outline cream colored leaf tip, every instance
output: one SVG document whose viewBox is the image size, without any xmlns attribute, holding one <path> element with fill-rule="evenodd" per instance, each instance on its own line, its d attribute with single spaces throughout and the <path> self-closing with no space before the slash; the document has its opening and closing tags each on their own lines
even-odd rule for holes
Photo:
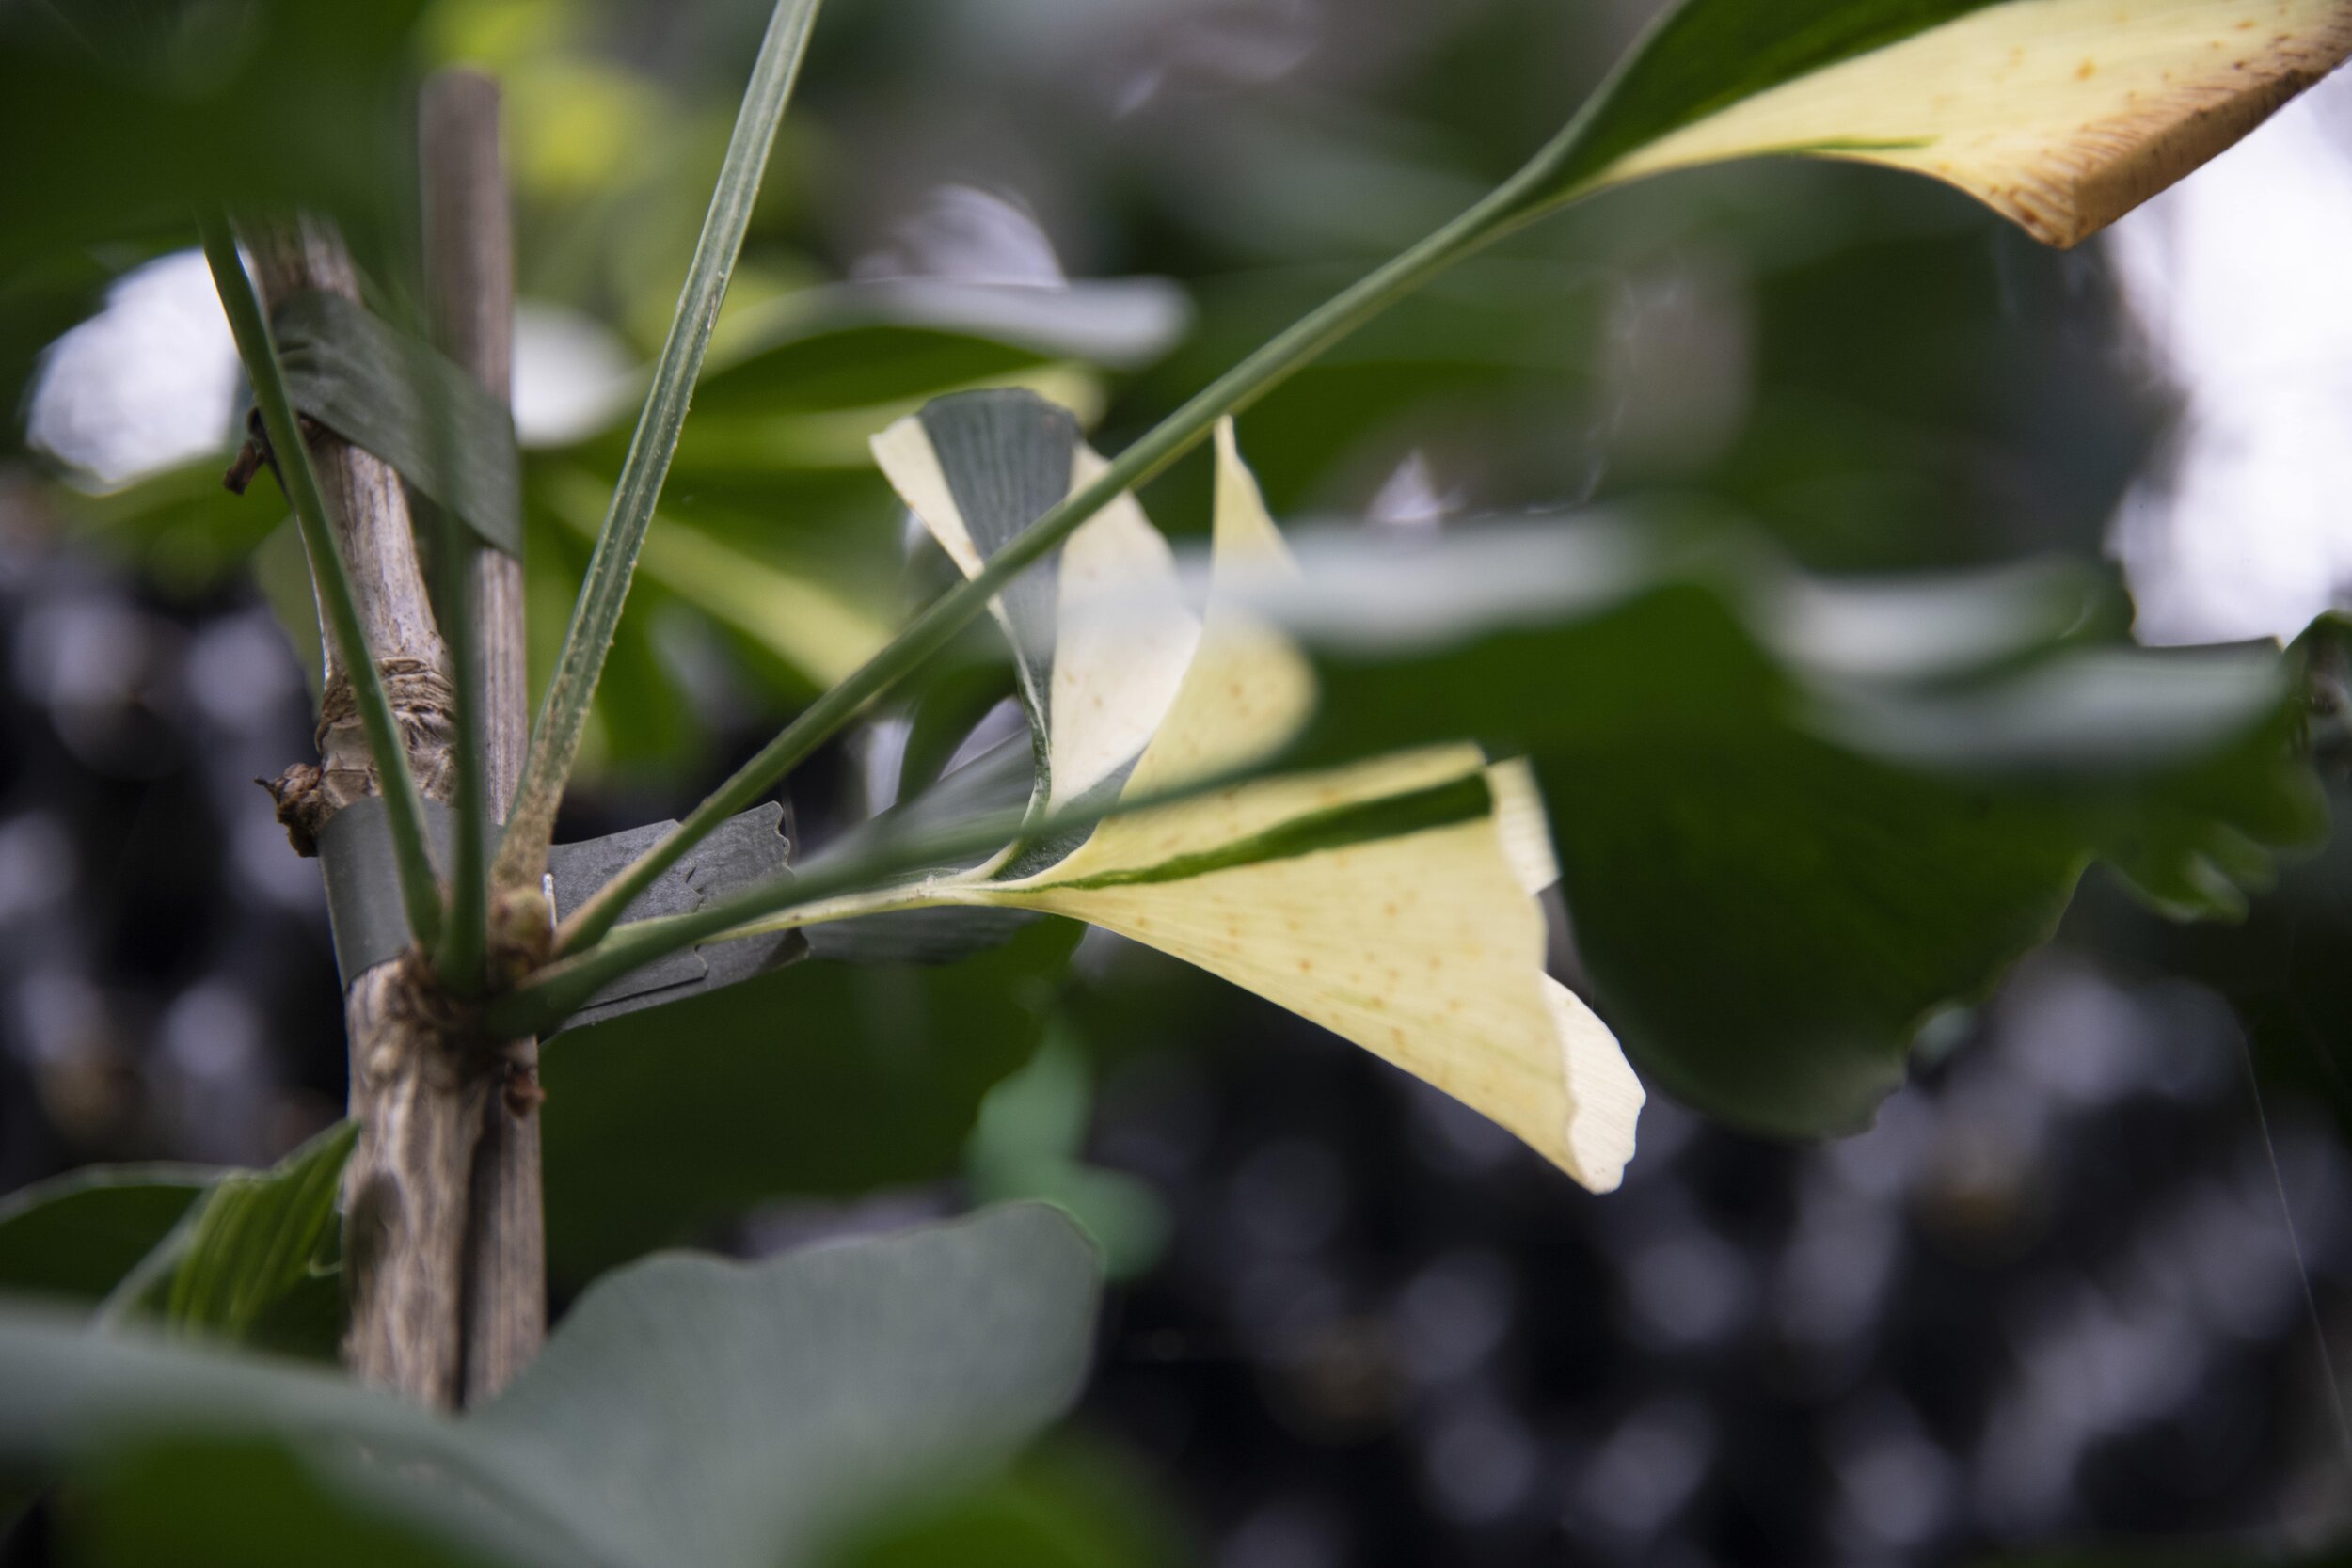
<svg viewBox="0 0 2352 1568">
<path fill-rule="evenodd" d="M 1601 172 L 1596 186 L 1738 156 L 1787 151 L 1861 160 L 1924 173 L 1968 191 L 2049 245 L 2075 245 L 2211 159 L 2352 55 L 2352 0 L 2007 0 L 1753 95 L 1644 147 Z"/>
</svg>

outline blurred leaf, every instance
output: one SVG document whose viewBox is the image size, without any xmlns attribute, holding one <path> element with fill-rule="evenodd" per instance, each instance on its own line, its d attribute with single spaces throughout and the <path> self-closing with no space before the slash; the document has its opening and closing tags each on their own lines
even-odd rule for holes
<svg viewBox="0 0 2352 1568">
<path fill-rule="evenodd" d="M 1544 196 L 1555 200 L 1657 172 L 1768 152 L 1856 158 L 1928 174 L 1966 190 L 2048 244 L 2072 245 L 2221 151 L 2352 53 L 2352 17 L 2339 0 L 2205 0 L 2198 5 L 2114 4 L 2112 0 L 1788 0 L 1765 8 L 1741 0 L 1687 0 L 1658 24 L 1589 107 L 1541 159 Z"/>
<path fill-rule="evenodd" d="M 647 1248 L 680 1240 L 770 1197 L 850 1195 L 950 1172 L 987 1089 L 1027 1060 L 1041 1032 L 1076 928 L 1051 921 L 1024 932 L 1008 946 L 948 969 L 866 967 L 811 962 L 704 997 L 567 1033 L 548 1046 L 542 1068 L 549 1103 L 544 1125 L 550 1271 L 559 1282 L 576 1282 Z"/>
<path fill-rule="evenodd" d="M 226 452 L 145 478 L 114 491 L 95 495 L 61 486 L 56 492 L 64 516 L 103 548 L 135 565 L 168 591 L 192 594 L 210 591 L 284 523 L 297 559 L 301 545 L 275 485 L 267 480 L 242 498 L 230 494 L 221 482 L 228 460 Z"/>
<path fill-rule="evenodd" d="M 342 1568 L 499 1568 L 528 1560 L 478 1549 L 432 1522 L 402 1517 L 396 1509 L 371 1509 L 342 1479 L 290 1434 L 207 1434 L 163 1433 L 95 1458 L 77 1485 L 80 1560 L 97 1568 L 171 1564 L 176 1568 L 310 1568 L 326 1560 Z"/>
<path fill-rule="evenodd" d="M 306 551 L 294 521 L 287 516 L 265 538 L 254 553 L 255 579 L 273 619 L 287 641 L 315 705 L 322 691 L 325 667 L 324 640 Z"/>
<path fill-rule="evenodd" d="M 1475 437 L 1480 488 L 1505 487 L 1524 469 L 1531 495 L 1577 494 L 1590 480 L 1597 452 L 1586 437 L 1610 352 L 1604 312 L 1617 292 L 1587 256 L 1569 261 L 1484 256 L 1471 259 L 1391 308 L 1269 391 L 1248 419 L 1251 465 L 1279 515 L 1303 504 L 1357 503 L 1414 448 L 1455 431 Z M 1352 264 L 1333 266 L 1318 264 L 1243 273 L 1201 284 L 1202 325 L 1166 362 L 1141 378 L 1142 393 L 1153 406 L 1174 406 L 1353 279 Z M 1206 480 L 1181 467 L 1152 484 L 1153 513 L 1172 534 L 1208 507 Z"/>
<path fill-rule="evenodd" d="M 538 1448 L 567 1485 L 599 1496 L 610 1513 L 605 1537 L 623 1555 L 646 1563 L 771 1564 L 804 1548 L 818 1526 L 963 1457 L 958 1449 L 1003 1449 L 1054 1418 L 1075 1395 L 1089 1354 L 1098 1268 L 1090 1249 L 1063 1217 L 1034 1207 L 1016 1207 L 893 1237 L 817 1246 L 750 1267 L 693 1257 L 658 1258 L 590 1289 L 519 1381 L 468 1423 L 490 1439 Z"/>
<path fill-rule="evenodd" d="M 262 1305 L 242 1334 L 242 1343 L 253 1349 L 286 1357 L 329 1365 L 340 1364 L 344 1328 L 343 1279 L 340 1259 L 340 1230 L 338 1227 L 329 1260 L 297 1277 Z"/>
<path fill-rule="evenodd" d="M 24 1189 L 0 1201 L 0 1291 L 45 1294 L 97 1304 L 170 1233 L 218 1173 L 203 1167 L 178 1165 L 90 1166 Z"/>
<path fill-rule="evenodd" d="M 197 1212 L 166 1298 L 168 1321 L 177 1331 L 234 1342 L 246 1339 L 274 1311 L 282 1311 L 290 1297 L 304 1308 L 318 1305 L 315 1284 L 336 1236 L 341 1175 L 358 1133 L 357 1124 L 345 1120 L 321 1132 L 266 1172 L 231 1172 L 216 1181 Z M 326 1297 L 331 1322 L 340 1323 L 340 1304 L 332 1291 Z"/>
<path fill-rule="evenodd" d="M 87 250 L 55 253 L 40 259 L 0 281 L 0 404 L 15 416 L 0 424 L 0 454 L 18 455 L 25 434 L 33 387 L 46 348 L 102 307 L 115 273 Z"/>
<path fill-rule="evenodd" d="M 70 3 L 12 8 L 0 20 L 0 146 L 40 150 L 40 157 L 17 159 L 10 182 L 8 222 L 0 229 L 0 282 L 28 262 L 72 246 L 184 224 L 189 212 L 227 205 L 332 211 L 356 233 L 383 232 L 383 193 L 410 161 L 407 36 L 421 0 L 397 0 L 348 10 L 281 0 L 238 5 L 96 6 Z"/>
<path fill-rule="evenodd" d="M 915 412 L 930 392 L 944 389 L 933 385 L 919 392 L 876 404 L 831 405 L 812 410 L 767 409 L 724 413 L 706 411 L 698 404 L 695 419 L 681 435 L 675 464 L 679 478 L 866 469 L 870 462 L 870 438 L 898 420 Z M 1083 365 L 1056 360 L 953 385 L 1025 388 L 1054 403 L 1076 409 L 1088 424 L 1100 416 L 1107 399 L 1100 377 Z"/>
<path fill-rule="evenodd" d="M 1031 1199 L 1054 1203 L 1068 1212 L 1102 1249 L 1106 1275 L 1115 1279 L 1130 1277 L 1152 1267 L 1166 1247 L 1170 1221 L 1165 1206 L 1151 1184 L 1125 1173 L 1089 1165 L 1084 1159 L 1084 1144 L 1093 1105 L 1093 1069 L 1064 1018 L 1028 1065 L 993 1089 L 983 1102 L 967 1151 L 967 1174 L 973 1192 L 985 1202 Z"/>
<path fill-rule="evenodd" d="M 2249 1034 L 2253 1058 L 2265 1083 L 2312 1104 L 2330 1107 L 2340 1127 L 2352 1131 L 2352 969 L 2343 959 L 2352 949 L 2352 833 L 2337 831 L 2320 856 L 2288 869 L 2278 887 L 2257 897 L 2242 925 L 2184 927 L 2151 921 L 2135 910 L 2095 907 L 2089 915 L 2103 922 L 2103 942 L 2162 972 L 2196 980 L 2226 997 Z M 2352 795 L 2339 780 L 2329 802 L 2339 824 L 2352 815 Z"/>
<path fill-rule="evenodd" d="M 903 403 L 1059 359 L 1121 370 L 1140 369 L 1168 350 L 1190 324 L 1190 305 L 1177 285 L 1152 278 L 1075 282 L 1061 286 L 982 284 L 914 278 L 801 289 L 726 321 L 697 395 L 699 411 L 818 409 Z"/>
<path fill-rule="evenodd" d="M 1153 1494 L 1132 1462 L 1107 1449 L 1065 1436 L 1049 1441 L 989 1484 L 895 1514 L 836 1547 L 825 1560 L 830 1568 L 1169 1568 L 1193 1560 L 1181 1525 L 1165 1500 Z"/>
<path fill-rule="evenodd" d="M 97 1536 L 111 1564 L 335 1560 L 356 1541 L 376 1560 L 656 1568 L 766 1568 L 804 1560 L 820 1539 L 913 1487 L 943 1484 L 1024 1440 L 1068 1404 L 1087 1363 L 1096 1287 L 1091 1252 L 1065 1219 L 1041 1208 L 1012 1208 L 897 1236 L 823 1245 L 752 1266 L 685 1255 L 652 1259 L 598 1283 L 578 1301 L 536 1360 L 505 1394 L 462 1419 L 448 1418 L 322 1373 L 130 1336 L 92 1336 L 65 1321 L 21 1310 L 0 1315 L 0 1463 L 12 1471 L 88 1478 L 102 1487 Z M 234 1512 L 187 1490 L 195 1481 L 239 1489 Z"/>
<path fill-rule="evenodd" d="M 1590 524 L 1464 533 L 1419 553 L 1349 541 L 1303 547 L 1304 585 L 1267 592 L 1261 605 L 1316 652 L 1322 705 L 1296 763 L 1326 764 L 1453 734 L 1533 758 L 1543 785 L 1577 936 L 1601 1006 L 1647 1077 L 1712 1115 L 1785 1134 L 1855 1127 L 1901 1078 L 1911 1037 L 1931 1015 L 1987 990 L 2009 962 L 2049 933 L 2090 860 L 2104 856 L 2173 912 L 2233 915 L 2280 848 L 2312 844 L 2326 830 L 2315 781 L 2300 753 L 2292 662 L 2264 650 L 2144 651 L 2075 645 L 2069 629 L 2103 622 L 2030 579 L 1854 591 L 1792 579 L 1743 546 L 1664 545 L 1657 533 Z"/>
<path fill-rule="evenodd" d="M 1006 376 L 1056 362 L 1060 357 L 981 336 L 876 324 L 844 324 L 809 338 L 785 334 L 775 344 L 753 347 L 734 363 L 713 373 L 698 390 L 698 404 L 707 411 L 742 413 L 809 412 L 900 403 L 986 379 Z M 794 306 L 802 296 L 791 293 L 774 304 Z"/>
<path fill-rule="evenodd" d="M 1715 1117 L 1792 1136 L 1857 1130 L 1903 1078 L 1912 1037 L 1937 1010 L 1979 998 L 2011 962 L 2052 932 L 2087 858 L 2080 837 L 2030 805 L 1890 770 L 1795 734 L 1764 726 L 1740 736 L 1545 748 L 1540 753 L 1578 946 L 1601 1006 L 1647 1080 Z"/>
<path fill-rule="evenodd" d="M 877 616 L 818 576 L 794 572 L 738 550 L 723 539 L 663 513 L 657 515 L 638 562 L 641 576 L 714 619 L 744 634 L 822 689 L 852 672 L 886 641 L 890 628 Z M 603 518 L 605 493 L 602 483 L 579 471 L 556 470 L 544 473 L 540 488 L 548 512 L 591 544 Z"/>
</svg>

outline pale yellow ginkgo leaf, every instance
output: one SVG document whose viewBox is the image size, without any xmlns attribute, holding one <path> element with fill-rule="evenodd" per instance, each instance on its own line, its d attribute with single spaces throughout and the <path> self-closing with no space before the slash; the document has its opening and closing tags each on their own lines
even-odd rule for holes
<svg viewBox="0 0 2352 1568">
<path fill-rule="evenodd" d="M 1590 190 L 1666 170 L 1761 153 L 1800 152 L 1873 162 L 1929 175 L 1966 190 L 2050 245 L 2072 245 L 2206 162 L 2352 54 L 2352 0 L 2008 0 L 1976 6 L 1944 3 L 1945 17 L 1876 47 L 1769 82 L 1739 59 L 1628 71 L 1621 113 L 1668 122 L 1574 184 Z M 1772 12 L 1756 0 L 1716 0 L 1688 8 L 1661 30 L 1651 54 L 1726 46 L 1733 28 L 1707 13 L 1743 5 L 1760 24 Z M 1652 82 L 1706 82 L 1708 71 L 1752 88 L 1694 115 L 1662 116 L 1674 91 L 1697 96 L 1696 87 L 1654 87 Z M 1609 146 L 1611 103 L 1597 118 L 1590 145 Z M 1902 7 L 1881 3 L 1886 29 L 1899 33 Z M 1796 48 L 1791 39 L 1770 38 L 1772 48 Z"/>
<path fill-rule="evenodd" d="M 1591 1009 L 1565 985 L 1548 975 L 1544 979 L 1546 996 L 1562 1050 L 1569 1106 L 1565 1157 L 1557 1160 L 1577 1180 L 1596 1191 L 1613 1190 L 1634 1152 L 1638 1117 L 1645 1101 L 1645 1091 L 1613 1035 Z"/>
<path fill-rule="evenodd" d="M 1613 1189 L 1631 1152 L 1642 1091 L 1605 1025 L 1544 971 L 1545 920 L 1528 886 L 1524 823 L 1511 821 L 1503 801 L 1534 798 L 1517 765 L 1489 769 L 1473 748 L 1454 748 L 1372 763 L 1335 775 L 1247 785 L 1197 805 L 1206 821 L 1280 819 L 1250 839 L 1228 841 L 1238 860 L 1220 866 L 1213 850 L 1154 865 L 1105 868 L 1091 844 L 1059 866 L 1021 883 L 970 886 L 950 899 L 1041 911 L 1083 920 L 1168 953 L 1260 994 L 1369 1050 L 1485 1114 L 1597 1192 Z M 1337 832 L 1332 847 L 1280 853 L 1283 830 L 1313 845 L 1307 824 L 1342 817 L 1350 806 L 1361 811 L 1364 837 Z M 1174 818 L 1196 809 L 1188 802 L 1152 816 Z M 1327 802 L 1299 815 L 1284 815 L 1312 799 Z"/>
<path fill-rule="evenodd" d="M 1074 532 L 1062 548 L 1058 587 L 1058 639 L 1047 710 L 1053 747 L 1053 807 L 1071 804 L 1140 754 L 1176 698 L 1201 637 L 1200 624 L 1185 603 L 1171 550 L 1131 495 L 1123 494 Z M 1083 442 L 1074 451 L 1072 488 L 1083 488 L 1107 466 Z M 1121 607 L 1116 618 L 1086 613 L 1085 606 L 1113 603 Z"/>
<path fill-rule="evenodd" d="M 1262 761 L 1295 736 L 1311 714 L 1314 689 L 1312 668 L 1293 641 L 1232 603 L 1235 579 L 1294 570 L 1253 478 L 1240 460 L 1231 420 L 1219 421 L 1212 597 L 1195 657 L 1128 780 L 1124 799 L 1158 798 Z M 1275 825 L 1368 793 L 1338 777 L 1263 780 L 1161 810 L 1148 809 L 1104 822 L 1059 871 L 1076 876 L 1149 865 L 1241 842 Z M 1367 764 L 1391 779 L 1388 794 L 1420 786 L 1415 762 Z M 1124 612 L 1115 600 L 1110 607 L 1114 619 Z"/>
<path fill-rule="evenodd" d="M 1557 878 L 1536 784 L 1523 765 L 1490 766 L 1476 747 L 1452 746 L 1404 753 L 1321 773 L 1254 780 L 1108 818 L 1065 857 L 1017 879 L 989 868 L 883 895 L 888 908 L 971 904 L 1060 914 L 1114 931 L 1215 973 L 1341 1035 L 1490 1117 L 1595 1191 L 1614 1188 L 1631 1153 L 1643 1091 L 1604 1023 L 1545 972 L 1546 927 L 1537 895 Z M 1288 566 L 1288 556 L 1227 424 L 1220 429 L 1212 596 L 1189 663 L 1124 783 L 1122 800 L 1159 799 L 1263 759 L 1298 731 L 1313 704 L 1312 672 L 1300 650 L 1218 589 Z M 920 469 L 900 458 L 899 488 L 911 502 L 943 509 L 946 480 L 927 492 Z M 1057 661 L 1084 649 L 1117 658 L 1107 632 L 1088 631 L 1057 644 Z M 884 906 L 850 899 L 809 916 L 835 919 Z M 1064 598 L 1063 632 L 1087 624 L 1082 602 Z"/>
</svg>

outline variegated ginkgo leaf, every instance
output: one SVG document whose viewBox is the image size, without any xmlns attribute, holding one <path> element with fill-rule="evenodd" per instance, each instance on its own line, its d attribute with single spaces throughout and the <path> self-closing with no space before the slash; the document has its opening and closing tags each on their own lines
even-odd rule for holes
<svg viewBox="0 0 2352 1568">
<path fill-rule="evenodd" d="M 1118 932 L 1244 986 L 1361 1045 L 1486 1114 L 1597 1191 L 1614 1187 L 1630 1154 L 1643 1091 L 1606 1026 L 1544 970 L 1545 925 L 1537 896 L 1557 876 L 1533 775 L 1461 745 L 1405 753 L 1319 774 L 1255 780 L 1108 818 L 1078 843 L 1009 856 L 973 872 L 799 912 L 797 922 L 953 904 L 1058 913 Z M 1185 611 L 1167 546 L 1130 499 L 1081 528 L 1025 594 L 996 608 L 1016 646 L 1048 779 L 1038 797 L 1063 803 L 1117 782 L 1122 800 L 1152 800 L 1260 760 L 1295 734 L 1312 708 L 1312 673 L 1296 647 L 1218 595 L 1232 572 L 1287 568 L 1287 556 L 1227 423 L 1219 430 L 1214 578 L 1205 621 Z M 947 401 L 877 438 L 877 455 L 899 493 L 967 573 L 977 573 L 989 551 L 1061 498 L 1041 476 L 1064 473 L 1064 492 L 1095 470 L 1074 430 L 1025 393 L 985 393 Z M 1116 615 L 1088 614 L 1108 595 Z"/>
<path fill-rule="evenodd" d="M 1535 199 L 1553 202 L 1661 171 L 1770 152 L 1860 159 L 1925 173 L 1967 191 L 2051 245 L 2075 244 L 2218 153 L 2352 54 L 2352 0 L 1689 0 L 1668 13 L 1546 158 L 1548 179 Z"/>
<path fill-rule="evenodd" d="M 1103 784 L 1139 753 L 1170 704 L 1200 636 L 1200 624 L 1184 602 L 1168 546 L 1131 496 L 1122 496 L 1085 524 L 1044 563 L 1015 580 L 991 606 L 1013 646 L 1021 693 L 1039 738 L 1039 806 L 1065 806 Z M 875 455 L 908 505 L 963 573 L 975 576 L 992 556 L 1072 490 L 1096 477 L 1103 461 L 1080 440 L 1074 415 L 1031 393 L 1000 390 L 943 398 L 874 437 Z M 1074 613 L 1078 603 L 1115 597 L 1126 609 L 1122 626 Z"/>
</svg>

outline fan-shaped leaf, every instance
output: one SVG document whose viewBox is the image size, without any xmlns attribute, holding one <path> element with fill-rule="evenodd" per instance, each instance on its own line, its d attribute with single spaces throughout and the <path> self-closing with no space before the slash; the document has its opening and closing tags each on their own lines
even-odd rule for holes
<svg viewBox="0 0 2352 1568">
<path fill-rule="evenodd" d="M 18 1474 L 72 1477 L 97 1486 L 108 1560 L 126 1565 L 342 1560 L 347 1544 L 363 1543 L 378 1560 L 614 1568 L 767 1568 L 804 1560 L 826 1534 L 913 1486 L 937 1483 L 1023 1441 L 1067 1405 L 1086 1364 L 1097 1278 L 1093 1254 L 1067 1219 L 1048 1209 L 1019 1206 L 907 1234 L 815 1247 L 752 1266 L 680 1255 L 651 1259 L 598 1283 L 569 1312 L 536 1362 L 498 1400 L 463 1419 L 445 1418 L 324 1373 L 129 1335 L 91 1335 L 71 1321 L 20 1309 L 0 1312 L 0 1465 Z M 189 1475 L 243 1487 L 236 1511 L 186 1506 Z"/>
<path fill-rule="evenodd" d="M 2051 245 L 2075 244 L 2221 151 L 2352 53 L 2352 4 L 2339 0 L 1689 0 L 1667 14 L 1544 160 L 1540 200 L 1561 200 L 1658 172 L 1757 154 L 1796 153 L 1863 160 L 1927 174 L 1963 189 Z"/>
<path fill-rule="evenodd" d="M 1024 847 L 976 871 L 882 895 L 898 908 L 960 904 L 1041 911 L 1087 921 L 1158 947 L 1279 1002 L 1465 1100 L 1598 1191 L 1613 1188 L 1631 1148 L 1641 1092 L 1605 1027 L 1543 972 L 1545 923 L 1534 898 L 1555 875 L 1532 782 L 1518 768 L 1490 768 L 1475 748 L 1455 747 L 1387 757 L 1337 772 L 1248 784 L 1112 819 L 1074 842 Z M 1296 649 L 1257 618 L 1213 596 L 1205 624 L 1184 610 L 1168 549 L 1130 498 L 1075 531 L 1056 562 L 996 606 L 1016 648 L 1047 784 L 1038 795 L 1064 806 L 1116 788 L 1121 800 L 1157 799 L 1261 762 L 1295 736 L 1312 707 L 1312 675 Z M 998 394 L 950 400 L 877 441 L 884 471 L 965 573 L 1090 474 L 1073 424 L 1032 398 Z M 1220 432 L 1216 544 L 1218 575 L 1283 571 L 1288 558 L 1227 425 Z"/>
</svg>

